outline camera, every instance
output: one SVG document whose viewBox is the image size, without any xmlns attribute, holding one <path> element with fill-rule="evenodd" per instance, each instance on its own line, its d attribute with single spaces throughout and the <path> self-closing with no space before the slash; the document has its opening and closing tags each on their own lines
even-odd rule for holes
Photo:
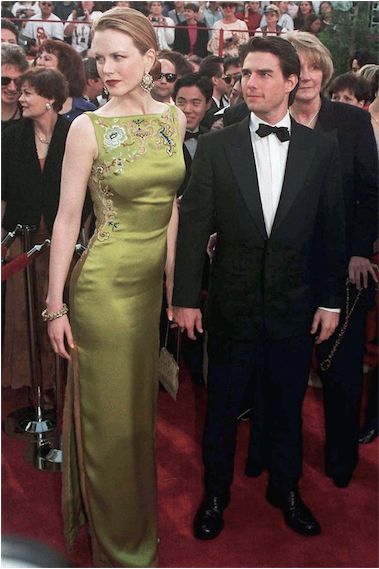
<svg viewBox="0 0 379 569">
<path fill-rule="evenodd" d="M 152 16 L 151 21 L 154 22 L 158 23 L 159 22 L 159 18 L 155 16 Z"/>
<path fill-rule="evenodd" d="M 76 17 L 79 18 L 83 18 L 85 15 L 84 11 L 80 3 L 76 8 Z"/>
</svg>

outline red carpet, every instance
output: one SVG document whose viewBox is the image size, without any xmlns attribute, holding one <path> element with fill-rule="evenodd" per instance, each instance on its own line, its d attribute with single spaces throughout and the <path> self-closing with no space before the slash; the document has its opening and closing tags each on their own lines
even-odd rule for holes
<svg viewBox="0 0 379 569">
<path fill-rule="evenodd" d="M 225 514 L 225 530 L 219 538 L 211 542 L 201 542 L 193 539 L 191 529 L 193 515 L 202 496 L 200 445 L 205 405 L 205 392 L 185 377 L 182 381 L 176 404 L 165 392 L 160 392 L 158 432 L 158 465 L 160 512 L 160 567 L 378 567 L 377 540 L 378 530 L 377 507 L 377 442 L 362 446 L 360 464 L 348 489 L 337 489 L 323 472 L 321 391 L 309 387 L 304 412 L 304 474 L 301 486 L 304 499 L 311 507 L 322 525 L 322 535 L 305 539 L 296 535 L 284 525 L 280 512 L 267 504 L 264 497 L 267 474 L 257 479 L 249 479 L 242 475 L 249 427 L 247 423 L 240 424 L 236 471 L 231 504 Z M 2 519 L 3 533 L 13 533 L 38 539 L 63 552 L 64 547 L 60 514 L 60 474 L 38 471 L 24 459 L 31 445 L 22 440 L 3 435 Z M 86 533 L 82 532 L 71 558 L 72 567 L 92 567 Z M 6 389 L 3 394 L 3 408 L 7 413 L 14 406 L 15 394 Z"/>
</svg>

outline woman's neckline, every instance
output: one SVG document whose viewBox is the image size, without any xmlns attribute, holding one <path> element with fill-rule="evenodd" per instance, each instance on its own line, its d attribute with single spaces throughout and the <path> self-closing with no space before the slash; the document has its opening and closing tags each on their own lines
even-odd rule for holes
<svg viewBox="0 0 379 569">
<path fill-rule="evenodd" d="M 150 113 L 142 114 L 120 115 L 102 115 L 95 112 L 92 113 L 97 117 L 102 118 L 116 119 L 123 118 L 148 117 L 149 116 L 161 116 L 166 113 L 170 111 L 171 106 L 167 105 L 166 104 L 166 109 L 159 112 Z"/>
</svg>

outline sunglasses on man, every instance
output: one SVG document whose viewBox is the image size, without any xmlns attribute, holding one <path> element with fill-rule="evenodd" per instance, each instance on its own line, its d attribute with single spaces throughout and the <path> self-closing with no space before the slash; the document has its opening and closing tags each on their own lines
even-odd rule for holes
<svg viewBox="0 0 379 569">
<path fill-rule="evenodd" d="M 223 76 L 223 80 L 224 80 L 226 84 L 230 85 L 233 82 L 231 81 L 237 82 L 241 80 L 242 76 L 241 74 L 233 74 L 231 75 L 227 75 Z"/>
<path fill-rule="evenodd" d="M 13 80 L 15 83 L 17 88 L 18 88 L 17 85 L 16 80 L 12 78 L 4 76 L 2 76 L 1 79 L 1 87 L 5 87 L 8 86 Z"/>
<path fill-rule="evenodd" d="M 164 78 L 165 78 L 168 83 L 173 83 L 176 81 L 177 77 L 177 75 L 173 73 L 161 73 L 158 78 L 160 80 Z"/>
</svg>

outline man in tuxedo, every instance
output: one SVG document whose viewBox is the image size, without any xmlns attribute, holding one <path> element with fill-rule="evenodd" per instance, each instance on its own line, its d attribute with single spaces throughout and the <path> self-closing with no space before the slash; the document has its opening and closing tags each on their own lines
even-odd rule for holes
<svg viewBox="0 0 379 569">
<path fill-rule="evenodd" d="M 229 503 L 233 474 L 237 418 L 245 392 L 254 377 L 260 383 L 255 388 L 261 395 L 265 418 L 264 435 L 269 474 L 267 501 L 282 510 L 287 526 L 304 536 L 320 533 L 320 525 L 300 497 L 298 485 L 301 474 L 301 412 L 309 374 L 313 342 L 321 343 L 331 335 L 338 324 L 344 277 L 344 223 L 338 150 L 334 139 L 301 126 L 290 118 L 287 108 L 294 98 L 300 73 L 300 62 L 295 50 L 287 41 L 277 37 L 251 38 L 242 55 L 246 99 L 250 113 L 241 123 L 203 136 L 199 141 L 190 181 L 181 203 L 173 302 L 175 322 L 193 339 L 203 330 L 199 303 L 204 253 L 209 235 L 216 229 L 218 240 L 212 265 L 205 325 L 209 334 L 208 404 L 203 443 L 203 459 L 205 471 L 205 496 L 194 519 L 194 535 L 200 539 L 213 539 L 223 530 L 223 511 Z M 312 253 L 316 243 L 323 246 L 324 255 L 315 266 Z"/>
</svg>

